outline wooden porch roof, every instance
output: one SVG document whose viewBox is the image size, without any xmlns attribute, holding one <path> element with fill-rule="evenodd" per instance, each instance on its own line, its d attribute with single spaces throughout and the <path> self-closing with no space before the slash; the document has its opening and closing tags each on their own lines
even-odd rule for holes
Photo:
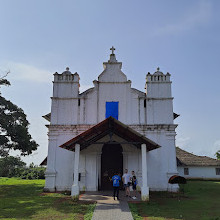
<svg viewBox="0 0 220 220">
<path fill-rule="evenodd" d="M 80 149 L 82 150 L 93 144 L 106 144 L 104 143 L 113 144 L 132 144 L 136 146 L 137 148 L 141 148 L 141 144 L 146 144 L 147 148 L 147 152 L 158 148 L 161 147 L 156 143 L 142 135 L 133 129 L 114 118 L 110 117 L 108 118 L 89 129 L 63 144 L 59 147 L 72 151 L 74 151 L 75 147 L 75 144 L 80 144 Z M 116 142 L 112 141 L 112 135 L 114 134 L 120 137 L 126 141 L 124 142 Z M 109 141 L 107 142 L 98 142 L 101 138 L 106 137 L 104 136 L 109 135 Z"/>
</svg>

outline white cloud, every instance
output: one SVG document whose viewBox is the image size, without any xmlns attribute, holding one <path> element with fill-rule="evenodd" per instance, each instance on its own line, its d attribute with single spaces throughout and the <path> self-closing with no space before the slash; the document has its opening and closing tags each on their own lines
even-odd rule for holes
<svg viewBox="0 0 220 220">
<path fill-rule="evenodd" d="M 220 148 L 220 140 L 218 140 L 214 142 L 214 145 L 212 149 L 214 149 L 212 151 L 214 155 L 218 150 L 219 152 Z"/>
<path fill-rule="evenodd" d="M 218 150 L 220 150 L 220 140 L 216 140 L 218 141 L 215 141 L 213 145 L 208 147 L 209 148 L 205 147 L 204 147 L 200 149 L 199 148 L 198 155 L 204 156 L 208 156 L 216 159 L 216 156 L 215 155 Z"/>
<path fill-rule="evenodd" d="M 32 81 L 38 83 L 46 83 L 50 82 L 53 78 L 53 73 L 50 72 L 50 71 L 42 69 L 39 68 L 28 64 L 16 62 L 8 61 L 1 64 L 1 72 L 5 72 L 7 71 L 10 70 L 10 75 L 9 73 L 8 78 L 12 78 L 15 80 L 28 81 Z M 7 70 L 5 71 L 2 70 Z"/>
<path fill-rule="evenodd" d="M 214 147 L 219 150 L 220 150 L 220 140 L 218 140 L 214 142 Z"/>
<path fill-rule="evenodd" d="M 190 142 L 190 137 L 179 137 L 181 138 L 177 138 L 176 141 L 176 146 L 181 147 L 179 148 L 183 148 L 188 147 L 188 146 Z"/>
<path fill-rule="evenodd" d="M 206 156 L 214 158 L 216 158 L 215 154 L 219 149 L 220 151 L 220 140 L 216 140 L 213 145 L 208 146 L 210 147 L 198 145 L 195 146 L 192 142 L 191 144 L 192 141 L 190 137 L 179 137 L 181 138 L 177 138 L 176 142 L 176 146 L 178 146 L 182 149 L 199 156 Z"/>
<path fill-rule="evenodd" d="M 220 140 L 216 140 L 213 145 L 210 145 L 207 149 L 207 147 L 203 149 L 201 149 L 200 154 L 202 155 L 209 156 L 213 158 L 217 158 L 216 157 L 215 155 L 218 150 L 220 150 Z"/>
<path fill-rule="evenodd" d="M 175 22 L 174 23 L 166 24 L 166 25 L 155 30 L 156 31 L 152 34 L 155 36 L 164 35 L 169 35 L 178 34 L 187 31 L 191 30 L 197 27 L 205 24 L 210 20 L 212 13 L 212 7 L 211 2 L 205 1 L 201 1 L 198 3 L 200 4 L 195 7 L 184 13 L 184 16 Z"/>
</svg>

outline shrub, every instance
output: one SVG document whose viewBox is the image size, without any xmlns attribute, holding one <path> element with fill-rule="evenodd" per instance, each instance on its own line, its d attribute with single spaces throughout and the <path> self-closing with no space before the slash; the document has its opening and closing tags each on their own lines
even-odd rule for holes
<svg viewBox="0 0 220 220">
<path fill-rule="evenodd" d="M 29 167 L 24 169 L 24 168 L 20 171 L 20 175 L 17 177 L 21 177 L 23 179 L 45 179 L 45 172 L 46 168 L 42 167 L 38 167 L 34 166 L 36 167 L 31 167 L 31 168 Z"/>
<path fill-rule="evenodd" d="M 23 162 L 20 157 L 6 156 L 8 157 L 0 158 L 0 176 L 3 177 L 12 177 L 17 175 L 18 169 L 22 168 L 27 164 Z"/>
<path fill-rule="evenodd" d="M 23 179 L 45 179 L 45 169 L 47 168 L 35 166 L 32 162 L 28 167 L 24 166 L 27 164 L 23 162 L 20 157 L 6 156 L 8 157 L 0 158 L 0 176 L 3 177 L 10 177 L 8 178 L 15 177 L 19 177 Z"/>
</svg>

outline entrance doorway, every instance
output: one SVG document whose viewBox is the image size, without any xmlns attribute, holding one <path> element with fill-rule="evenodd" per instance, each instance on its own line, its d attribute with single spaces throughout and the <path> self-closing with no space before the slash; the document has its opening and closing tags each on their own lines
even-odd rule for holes
<svg viewBox="0 0 220 220">
<path fill-rule="evenodd" d="M 102 149 L 101 162 L 101 189 L 104 190 L 111 190 L 112 188 L 112 181 L 110 181 L 115 172 L 119 172 L 122 176 L 123 170 L 123 157 L 122 152 L 123 150 L 121 145 L 119 144 L 105 144 Z"/>
</svg>

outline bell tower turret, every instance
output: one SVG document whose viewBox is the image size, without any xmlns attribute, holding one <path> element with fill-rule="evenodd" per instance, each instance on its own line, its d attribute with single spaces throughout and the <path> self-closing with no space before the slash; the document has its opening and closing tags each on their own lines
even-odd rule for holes
<svg viewBox="0 0 220 220">
<path fill-rule="evenodd" d="M 171 86 L 172 82 L 170 80 L 170 73 L 164 74 L 161 72 L 159 66 L 154 74 L 147 73 L 146 78 L 146 84 L 145 89 L 146 87 L 147 109 L 147 123 L 150 124 L 173 124 L 173 98 L 171 94 Z"/>
<path fill-rule="evenodd" d="M 52 105 L 51 110 L 51 124 L 55 125 L 65 124 L 63 125 L 77 124 L 78 107 L 79 85 L 79 77 L 78 73 L 73 74 L 70 72 L 68 66 L 65 71 L 61 74 L 56 73 L 54 74 L 53 89 Z"/>
</svg>

